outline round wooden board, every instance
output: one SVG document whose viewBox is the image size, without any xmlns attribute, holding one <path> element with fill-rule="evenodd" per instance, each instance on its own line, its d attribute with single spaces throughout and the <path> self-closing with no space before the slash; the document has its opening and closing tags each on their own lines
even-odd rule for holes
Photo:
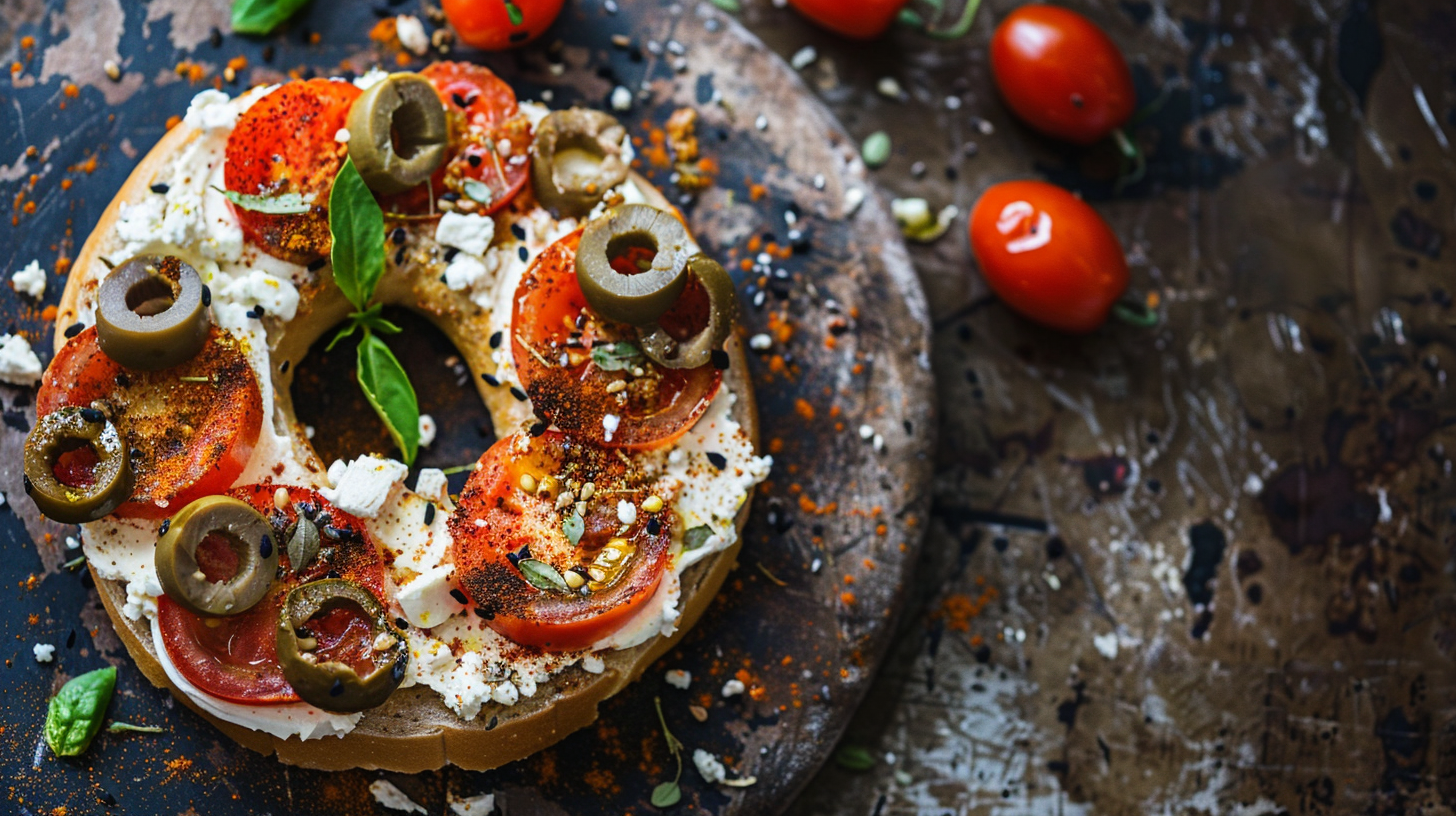
<svg viewBox="0 0 1456 816">
<path fill-rule="evenodd" d="M 10 799 L 36 811 L 66 806 L 83 813 L 112 798 L 127 812 L 178 812 L 205 801 L 207 813 L 373 813 L 369 784 L 383 775 L 431 813 L 443 813 L 450 798 L 493 792 L 503 813 L 647 813 L 653 786 L 674 776 L 653 701 L 686 749 L 681 813 L 762 813 L 782 810 L 828 755 L 888 647 L 916 558 L 928 499 L 934 427 L 926 304 L 893 223 L 871 190 L 853 144 L 787 65 L 713 7 L 653 2 L 610 4 L 584 0 L 540 44 L 506 55 L 455 54 L 487 63 L 531 99 L 549 89 L 554 107 L 574 103 L 606 108 L 618 85 L 636 91 L 632 109 L 618 114 L 642 142 L 643 171 L 674 198 L 673 168 L 655 158 L 653 133 L 680 106 L 699 110 L 702 153 L 718 165 L 714 187 L 679 201 L 701 243 L 739 277 L 746 332 L 773 341 L 752 360 L 765 446 L 776 457 L 771 482 L 758 494 L 737 571 L 698 627 L 638 683 L 603 707 L 598 724 L 529 759 L 487 774 L 450 770 L 413 776 L 359 772 L 326 774 L 289 768 L 241 749 L 147 684 L 129 664 L 82 578 L 63 571 L 65 529 L 42 526 L 19 489 L 18 455 L 0 460 L 0 490 L 17 499 L 0 521 L 10 557 L 0 571 L 17 593 L 2 626 L 6 641 L 22 646 L 1 713 Z M 220 47 L 207 44 L 210 22 L 227 20 L 223 0 L 177 15 L 168 4 L 105 0 L 87 14 L 125 21 L 119 47 L 128 75 L 113 85 L 80 60 L 58 61 L 47 81 L 16 86 L 23 136 L 0 136 L 0 156 L 53 143 L 45 160 L 60 168 L 98 157 L 98 169 L 67 192 L 41 185 L 37 216 L 0 227 L 16 269 L 33 257 L 53 259 L 70 219 L 77 245 L 132 165 L 197 89 L 168 77 L 177 61 L 190 58 L 211 73 L 239 54 L 250 58 L 236 89 L 308 66 L 323 74 L 393 62 L 393 53 L 369 45 L 370 7 L 317 4 L 279 36 L 262 41 L 225 36 Z M 64 677 L 100 666 L 112 660 L 123 670 L 113 718 L 166 724 L 166 734 L 131 739 L 103 734 L 87 757 L 69 762 L 36 750 L 44 701 Z M 64 54 L 88 34 L 77 4 L 55 3 L 55 25 L 38 26 L 47 13 L 34 2 L 0 25 L 0 40 L 35 35 L 39 52 Z M 34 414 L 26 391 L 0 387 L 8 420 L 0 444 L 14 454 Z M 15 329 L 27 331 L 44 360 L 49 329 L 27 302 L 7 290 L 0 303 Z M 450 464 L 480 438 L 475 427 L 448 427 L 423 464 Z M 727 761 L 730 777 L 757 777 L 743 789 L 709 785 L 691 767 L 695 748 Z M 770 244 L 789 246 L 789 212 L 803 236 L 798 246 L 754 268 Z M 38 640 L 62 646 L 53 665 L 32 662 L 27 645 Z M 687 691 L 668 686 L 661 675 L 671 667 L 693 672 Z M 726 699 L 718 691 L 735 674 L 746 678 L 750 693 Z M 73 76 L 80 95 L 59 111 L 54 99 Z M 451 371 L 415 375 L 424 395 Z M 92 58 L 108 49 L 104 38 L 89 45 Z M 0 180 L 0 192 L 14 196 L 19 184 Z M 64 282 L 52 274 L 50 301 Z"/>
</svg>

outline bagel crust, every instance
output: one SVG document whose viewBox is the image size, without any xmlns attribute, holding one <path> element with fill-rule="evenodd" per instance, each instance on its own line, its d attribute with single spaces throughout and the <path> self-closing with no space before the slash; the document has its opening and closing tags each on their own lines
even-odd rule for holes
<svg viewBox="0 0 1456 816">
<path fill-rule="evenodd" d="M 123 613 L 129 602 L 126 581 L 104 577 L 93 561 L 88 562 L 101 599 L 131 658 L 153 684 L 168 691 L 239 744 L 293 765 L 330 770 L 358 768 L 418 773 L 452 764 L 471 770 L 486 770 L 529 756 L 596 720 L 599 704 L 637 679 L 660 656 L 672 648 L 701 617 L 736 562 L 739 535 L 731 545 L 692 564 L 681 573 L 680 613 L 675 632 L 655 635 L 630 648 L 594 652 L 602 664 L 601 672 L 587 672 L 579 662 L 555 673 L 537 685 L 535 693 L 506 707 L 488 700 L 473 719 L 464 719 L 446 706 L 439 692 L 423 684 L 399 688 L 383 706 L 367 711 L 347 734 L 313 739 L 281 738 L 215 716 L 171 681 L 159 655 L 150 619 Z M 88 303 L 107 268 L 103 258 L 126 203 L 140 201 L 158 174 L 177 160 L 202 133 L 186 121 L 170 130 L 142 160 L 108 206 L 77 257 L 59 305 L 54 342 L 57 351 L 66 343 L 65 330 L 75 322 L 90 322 Z M 379 286 L 379 300 L 414 308 L 445 332 L 474 373 L 493 370 L 482 311 L 435 280 L 439 272 L 422 269 L 388 271 Z M 301 361 L 316 338 L 351 311 L 325 268 L 314 285 L 303 287 L 303 303 L 281 342 L 269 349 L 274 359 Z M 743 346 L 736 334 L 726 344 L 730 362 L 720 386 L 736 395 L 730 413 L 758 450 L 758 419 Z M 289 395 L 291 372 L 282 372 L 271 364 L 273 404 L 287 428 L 299 427 Z M 293 436 L 294 456 L 311 470 L 321 473 L 323 465 L 297 432 Z M 651 205 L 672 209 L 663 195 L 635 173 L 630 178 Z M 475 376 L 476 385 L 494 416 L 508 398 L 501 388 L 488 392 Z M 740 535 L 749 510 L 750 487 L 734 521 Z"/>
</svg>

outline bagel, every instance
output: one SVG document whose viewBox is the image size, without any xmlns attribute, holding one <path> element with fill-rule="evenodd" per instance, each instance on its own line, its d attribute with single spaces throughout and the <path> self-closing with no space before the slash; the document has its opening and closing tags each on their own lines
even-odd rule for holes
<svg viewBox="0 0 1456 816">
<path fill-rule="evenodd" d="M 225 717 L 205 692 L 184 689 L 156 630 L 155 618 L 136 614 L 139 600 L 105 558 L 122 522 L 105 519 L 83 526 L 88 563 L 102 602 L 130 656 L 144 675 L 239 744 L 292 765 L 331 770 L 358 768 L 420 773 L 450 764 L 482 771 L 531 755 L 596 720 L 599 704 L 640 677 L 646 668 L 676 644 L 701 617 L 733 567 L 754 484 L 765 476 L 768 459 L 754 457 L 764 470 L 746 481 L 742 503 L 732 519 L 732 542 L 681 571 L 677 626 L 630 647 L 589 652 L 600 661 L 600 671 L 588 671 L 580 658 L 535 684 L 535 692 L 509 705 L 487 699 L 472 717 L 457 713 L 434 688 L 419 682 L 399 687 L 384 704 L 366 711 L 342 736 L 278 736 Z M 297 282 L 298 304 L 292 320 L 270 320 L 253 338 L 266 340 L 266 351 L 253 357 L 263 391 L 265 430 L 287 442 L 275 454 L 296 463 L 277 483 L 328 488 L 327 464 L 319 460 L 293 410 L 290 388 L 294 368 L 323 333 L 344 320 L 353 309 L 334 282 L 328 265 Z M 488 386 L 481 374 L 500 374 L 503 365 L 484 341 L 499 324 L 500 314 L 472 299 L 470 290 L 451 289 L 441 274 L 438 249 L 429 234 L 412 234 L 410 244 L 419 251 L 403 264 L 388 267 L 376 290 L 375 301 L 411 309 L 429 320 L 451 339 L 486 405 L 502 436 L 522 419 L 523 404 L 502 388 Z M 126 209 L 155 194 L 153 184 L 203 149 L 216 135 L 189 117 L 169 131 L 140 162 L 100 218 L 75 261 L 58 308 L 54 348 L 59 352 L 74 332 L 74 324 L 92 324 L 97 287 L 128 242 L 118 234 Z M 733 394 L 726 413 L 758 451 L 758 421 L 743 345 L 734 333 L 724 345 L 729 360 L 719 392 Z M 669 202 L 643 178 L 632 172 L 628 181 L 650 205 L 672 211 Z M 171 249 L 192 253 L 201 271 L 217 269 L 195 246 L 166 245 Z M 517 201 L 504 218 L 540 217 L 541 209 L 527 210 L 529 201 Z M 253 455 L 255 461 L 267 447 L 261 440 Z M 257 473 L 259 462 L 250 461 L 246 473 Z M 251 102 L 265 94 L 255 88 Z"/>
</svg>

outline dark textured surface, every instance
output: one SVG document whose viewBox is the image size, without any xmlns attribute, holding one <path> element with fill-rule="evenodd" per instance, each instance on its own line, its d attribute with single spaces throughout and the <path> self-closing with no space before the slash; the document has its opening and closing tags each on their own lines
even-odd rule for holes
<svg viewBox="0 0 1456 816">
<path fill-rule="evenodd" d="M 483 58 L 531 99 L 549 87 L 556 103 L 604 104 L 615 85 L 651 86 L 623 118 L 639 137 L 701 92 L 723 103 L 701 105 L 703 154 L 718 162 L 718 186 L 682 204 L 700 241 L 739 274 L 748 332 L 776 331 L 773 348 L 753 361 L 765 445 L 777 450 L 773 480 L 757 499 L 738 568 L 700 626 L 636 685 L 603 707 L 601 721 L 556 747 L 497 772 L 384 775 L 432 813 L 445 813 L 447 797 L 494 792 L 504 813 L 643 813 L 653 786 L 673 775 L 652 703 L 660 694 L 668 724 L 688 747 L 680 812 L 757 813 L 783 808 L 829 752 L 888 646 L 928 510 L 932 412 L 925 303 L 893 226 L 874 198 L 849 216 L 843 211 L 847 187 L 868 189 L 852 145 L 781 61 L 725 18 L 644 1 L 612 16 L 597 2 L 577 4 L 542 46 Z M 82 575 L 63 571 L 65 528 L 22 524 L 17 457 L 21 428 L 1 435 L 0 488 L 18 504 L 3 511 L 6 687 L 13 690 L 0 705 L 8 810 L 139 813 L 366 813 L 377 808 L 367 789 L 379 772 L 319 773 L 285 767 L 241 749 L 146 683 L 128 661 Z M 395 52 L 368 44 L 372 8 L 319 3 L 281 35 L 265 42 L 227 36 L 213 46 L 208 30 L 224 22 L 226 3 L 75 1 L 6 5 L 0 49 L 23 63 L 22 71 L 0 90 L 0 191 L 17 218 L 0 226 L 5 270 L 72 256 L 130 169 L 197 91 L 213 82 L 230 58 L 249 56 L 238 87 L 297 69 L 324 73 L 394 62 Z M 122 667 L 113 718 L 165 725 L 165 735 L 102 736 L 85 758 L 60 761 L 38 742 L 45 699 L 66 677 L 108 662 Z M 469 455 L 487 443 L 477 420 L 454 422 L 453 397 L 433 397 L 455 383 L 446 348 L 426 341 L 406 354 L 428 410 L 446 425 L 433 456 Z M 772 280 L 759 280 L 738 266 L 761 242 L 788 242 L 784 212 L 792 207 L 811 239 L 791 259 L 774 259 Z M 50 330 L 30 300 L 0 291 L 5 316 L 48 358 Z M 690 765 L 696 747 L 728 760 L 732 777 L 757 775 L 758 783 L 743 790 L 707 785 Z M 641 48 L 646 39 L 683 45 L 683 73 Z M 29 391 L 4 389 L 4 403 L 19 425 L 29 421 Z M 697 679 L 686 693 L 662 682 L 664 668 L 689 668 Z M 725 701 L 717 690 L 739 670 L 753 693 Z M 38 665 L 30 656 L 34 642 L 56 643 L 57 662 Z M 642 169 L 673 196 L 669 168 L 648 160 Z M 173 69 L 181 59 L 200 65 L 205 78 L 193 85 Z M 853 430 L 870 422 L 885 435 L 882 453 Z M 106 58 L 120 61 L 127 74 L 114 84 L 101 73 Z M 761 105 L 774 120 L 764 131 L 747 112 Z M 52 273 L 46 302 L 54 303 L 65 280 Z M 633 37 L 631 49 L 609 43 L 617 32 Z M 689 715 L 690 703 L 708 710 L 706 723 Z"/>
</svg>

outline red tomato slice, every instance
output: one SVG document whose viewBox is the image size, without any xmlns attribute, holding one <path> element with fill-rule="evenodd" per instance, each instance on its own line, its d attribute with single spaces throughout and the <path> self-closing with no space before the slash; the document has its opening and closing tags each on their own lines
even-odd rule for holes
<svg viewBox="0 0 1456 816">
<path fill-rule="evenodd" d="M 711 364 L 692 369 L 669 369 L 643 357 L 639 360 L 645 376 L 628 378 L 625 371 L 606 371 L 592 362 L 593 346 L 637 339 L 636 328 L 600 319 L 589 308 L 577 282 L 574 257 L 582 233 L 579 229 L 544 250 L 523 275 L 513 300 L 513 359 L 536 413 L 562 430 L 608 447 L 647 448 L 669 444 L 684 435 L 707 409 L 721 383 L 721 373 Z M 692 310 L 693 287 L 688 288 L 672 311 Z M 629 382 L 627 389 L 613 393 L 606 390 L 611 383 L 626 378 Z M 616 418 L 616 428 L 608 434 L 608 415 Z"/>
<path fill-rule="evenodd" d="M 293 573 L 285 548 L 279 561 L 282 578 L 262 601 L 241 614 L 211 619 L 188 611 L 165 596 L 159 599 L 158 619 L 165 648 L 175 667 L 193 685 L 216 698 L 250 705 L 266 705 L 297 702 L 298 698 L 283 676 L 276 653 L 275 627 L 288 591 L 298 585 L 334 575 L 359 583 L 382 599 L 384 586 L 383 565 L 377 548 L 359 519 L 335 508 L 313 490 L 288 487 L 289 501 L 285 509 L 278 510 L 274 502 L 275 485 L 263 484 L 236 488 L 226 493 L 248 502 L 268 518 L 279 538 L 299 517 L 295 505 L 316 511 L 314 518 L 324 536 L 322 554 L 300 574 Z M 365 669 L 373 639 L 367 621 L 343 611 L 310 621 L 310 628 L 321 641 L 325 655 Z"/>
<path fill-rule="evenodd" d="M 528 118 L 520 113 L 513 89 L 487 68 L 469 63 L 439 62 L 426 67 L 419 73 L 433 83 L 447 110 L 450 126 L 450 156 L 434 174 L 429 184 L 380 200 L 386 212 L 421 214 L 429 211 L 431 188 L 437 198 L 446 192 L 456 194 L 471 212 L 490 214 L 508 205 L 529 180 L 529 150 L 534 135 Z M 484 196 L 480 187 L 469 182 L 484 184 Z"/>
<path fill-rule="evenodd" d="M 62 407 L 104 402 L 132 453 L 135 487 L 132 497 L 114 513 L 120 517 L 163 518 L 198 498 L 224 492 L 242 472 L 253 451 L 264 415 L 257 378 L 234 336 L 214 326 L 202 350 L 192 359 L 176 367 L 154 372 L 127 370 L 101 352 L 92 326 L 67 342 L 48 367 L 36 398 L 37 416 L 44 416 Z M 58 463 L 58 474 L 67 484 L 83 484 L 93 464 L 74 457 Z"/>
<path fill-rule="evenodd" d="M 558 15 L 564 0 L 514 0 L 515 11 L 520 22 L 512 22 L 510 4 L 502 2 L 482 2 L 478 0 L 442 0 L 442 9 L 462 42 L 471 47 L 486 50 L 500 50 L 519 46 L 536 38 L 548 28 Z"/>
<path fill-rule="evenodd" d="M 225 183 L 227 190 L 249 195 L 272 196 L 290 192 L 313 197 L 311 212 L 291 215 L 271 215 L 234 206 L 246 238 L 272 256 L 303 264 L 328 254 L 331 247 L 327 216 L 327 203 L 333 180 L 347 155 L 347 146 L 334 140 L 338 130 L 344 127 L 349 108 L 362 91 L 349 82 L 323 79 L 286 83 L 253 104 L 241 117 L 227 141 Z"/>
<path fill-rule="evenodd" d="M 582 649 L 621 627 L 652 597 L 668 566 L 672 511 L 650 514 L 639 509 L 650 491 L 646 478 L 615 453 L 552 431 L 535 438 L 519 434 L 500 440 L 484 453 L 462 492 L 459 506 L 451 518 L 452 552 L 459 583 L 492 629 L 518 643 L 553 650 Z M 557 511 L 557 492 L 527 493 L 520 486 L 524 474 L 538 485 L 550 475 L 563 487 L 571 480 L 595 485 L 596 499 L 589 501 L 579 541 L 573 546 L 562 527 L 573 510 Z M 523 557 L 545 562 L 563 576 L 571 569 L 601 568 L 603 580 L 589 579 L 581 591 L 541 590 L 527 581 L 517 565 Z M 626 500 L 639 508 L 635 521 L 623 531 L 616 506 Z M 627 554 L 605 567 L 601 555 L 611 541 L 625 541 L 614 548 Z"/>
</svg>

